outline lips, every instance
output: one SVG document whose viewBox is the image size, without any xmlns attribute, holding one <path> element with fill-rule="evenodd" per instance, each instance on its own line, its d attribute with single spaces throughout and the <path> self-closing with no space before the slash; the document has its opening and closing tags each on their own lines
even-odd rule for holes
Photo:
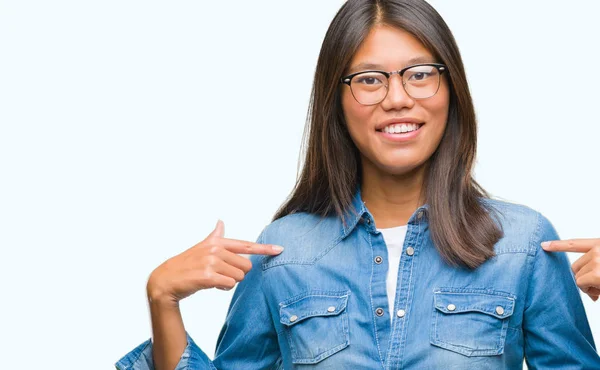
<svg viewBox="0 0 600 370">
<path fill-rule="evenodd" d="M 401 119 L 387 120 L 376 126 L 376 135 L 386 142 L 390 143 L 399 144 L 408 143 L 413 141 L 422 134 L 421 128 L 425 125 L 422 121 L 412 118 L 403 118 Z"/>
<path fill-rule="evenodd" d="M 418 130 L 422 125 L 422 124 L 415 123 L 411 123 L 407 124 L 403 123 L 404 124 L 391 124 L 387 126 L 386 126 L 381 130 L 379 131 L 382 132 L 392 134 L 399 134 L 411 132 Z"/>
<path fill-rule="evenodd" d="M 394 118 L 386 120 L 376 125 L 375 130 L 383 133 L 384 129 L 390 131 L 395 133 L 398 129 L 398 133 L 405 132 L 409 132 L 414 130 L 416 125 L 418 125 L 417 129 L 425 123 L 421 120 L 416 118 L 410 117 L 404 117 L 400 118 Z"/>
</svg>

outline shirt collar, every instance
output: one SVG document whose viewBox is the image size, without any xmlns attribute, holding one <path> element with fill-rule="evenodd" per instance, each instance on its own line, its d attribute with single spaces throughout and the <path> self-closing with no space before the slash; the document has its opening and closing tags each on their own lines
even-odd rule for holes
<svg viewBox="0 0 600 370">
<path fill-rule="evenodd" d="M 374 224 L 372 215 L 370 213 L 362 200 L 360 187 L 357 187 L 350 206 L 348 208 L 344 213 L 345 224 L 342 222 L 341 238 L 343 239 L 348 236 L 362 219 L 372 224 Z M 429 205 L 426 204 L 416 209 L 407 224 L 413 224 L 421 220 L 425 216 L 429 210 Z"/>
</svg>

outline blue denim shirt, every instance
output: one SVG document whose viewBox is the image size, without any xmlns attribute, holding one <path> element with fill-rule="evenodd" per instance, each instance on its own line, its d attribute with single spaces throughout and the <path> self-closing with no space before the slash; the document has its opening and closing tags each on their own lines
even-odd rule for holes
<svg viewBox="0 0 600 370">
<path fill-rule="evenodd" d="M 559 238 L 550 222 L 540 214 L 526 207 L 493 200 L 481 200 L 497 209 L 504 236 L 495 246 L 496 255 L 475 270 L 451 267 L 442 260 L 430 237 L 427 206 L 420 207 L 410 218 L 399 269 L 394 307 L 389 307 L 386 290 L 387 250 L 382 234 L 375 228 L 372 216 L 357 194 L 353 201 L 357 214 L 352 213 L 345 227 L 337 216 L 324 218 L 306 213 L 288 215 L 266 226 L 257 242 L 282 245 L 286 248 L 279 256 L 252 256 L 253 268 L 236 289 L 217 343 L 215 359 L 211 361 L 188 335 L 188 344 L 176 369 L 407 369 L 522 369 L 524 358 L 530 369 L 600 369 L 600 363 L 586 315 L 567 257 L 564 253 L 546 253 L 540 246 L 540 242 Z M 121 370 L 153 369 L 151 343 L 148 339 L 115 364 Z"/>
</svg>

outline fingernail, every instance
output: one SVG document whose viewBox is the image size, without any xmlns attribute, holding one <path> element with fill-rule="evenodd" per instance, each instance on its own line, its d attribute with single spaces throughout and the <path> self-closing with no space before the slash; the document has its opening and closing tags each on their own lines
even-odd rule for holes
<svg viewBox="0 0 600 370">
<path fill-rule="evenodd" d="M 546 248 L 549 247 L 551 243 L 549 241 L 545 241 L 541 243 L 542 248 Z"/>
<path fill-rule="evenodd" d="M 272 249 L 277 252 L 281 252 L 285 249 L 282 247 L 277 245 L 273 245 L 272 248 Z"/>
</svg>

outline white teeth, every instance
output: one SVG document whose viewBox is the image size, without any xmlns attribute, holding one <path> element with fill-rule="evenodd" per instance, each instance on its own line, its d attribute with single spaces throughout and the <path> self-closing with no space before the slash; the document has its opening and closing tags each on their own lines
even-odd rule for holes
<svg viewBox="0 0 600 370">
<path fill-rule="evenodd" d="M 388 133 L 404 133 L 414 131 L 418 129 L 420 125 L 416 124 L 393 124 L 387 126 L 382 129 L 383 132 Z"/>
</svg>

